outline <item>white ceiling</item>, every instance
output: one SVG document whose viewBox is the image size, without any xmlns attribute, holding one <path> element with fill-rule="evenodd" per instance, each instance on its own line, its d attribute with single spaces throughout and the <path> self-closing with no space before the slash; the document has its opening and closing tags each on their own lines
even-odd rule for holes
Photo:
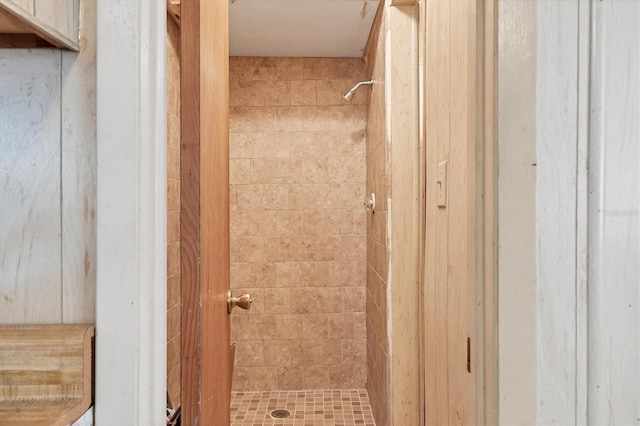
<svg viewBox="0 0 640 426">
<path fill-rule="evenodd" d="M 230 56 L 320 57 L 361 57 L 368 38 L 379 0 L 232 0 L 230 7 Z"/>
</svg>

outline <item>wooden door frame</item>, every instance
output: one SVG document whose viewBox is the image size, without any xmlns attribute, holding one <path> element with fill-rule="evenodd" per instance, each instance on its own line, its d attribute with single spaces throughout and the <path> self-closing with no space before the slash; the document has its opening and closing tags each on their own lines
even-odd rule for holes
<svg viewBox="0 0 640 426">
<path fill-rule="evenodd" d="M 232 357 L 229 348 L 229 318 L 226 301 L 230 278 L 229 201 L 229 122 L 228 63 L 229 59 L 228 34 L 228 1 L 184 0 L 181 5 L 181 184 L 181 363 L 182 423 L 190 425 L 219 425 L 230 424 L 230 401 Z"/>
<path fill-rule="evenodd" d="M 166 10 L 164 2 L 97 2 L 97 72 L 96 81 L 97 103 L 97 271 L 96 294 L 95 412 L 96 424 L 165 424 L 166 390 L 166 173 Z"/>
<path fill-rule="evenodd" d="M 498 0 L 478 1 L 477 38 L 477 79 L 476 83 L 478 112 L 476 123 L 477 129 L 476 164 L 476 210 L 479 214 L 475 237 L 477 265 L 476 272 L 478 279 L 477 300 L 479 308 L 476 317 L 476 331 L 477 341 L 475 351 L 476 390 L 475 395 L 477 424 L 498 424 L 498 301 L 497 271 L 498 249 L 497 245 L 498 217 L 498 190 L 497 113 L 497 57 L 498 23 L 497 18 Z M 426 118 L 425 79 L 427 65 L 425 61 L 426 18 L 426 2 L 420 2 L 420 53 L 420 145 L 422 154 L 420 158 L 420 233 L 421 237 L 420 252 L 420 336 L 421 424 L 426 424 L 426 392 L 427 381 L 425 364 L 426 340 L 425 286 L 426 232 L 426 190 L 427 186 L 426 163 Z"/>
<path fill-rule="evenodd" d="M 483 201 L 480 208 L 482 212 L 482 237 L 480 255 L 480 260 L 482 267 L 482 282 L 480 299 L 482 308 L 479 318 L 479 344 L 478 351 L 481 351 L 480 361 L 482 378 L 479 382 L 478 412 L 482 414 L 482 424 L 497 426 L 499 419 L 498 378 L 498 199 L 498 153 L 497 130 L 497 86 L 498 6 L 498 0 L 485 0 L 483 4 L 481 45 L 483 51 L 477 56 L 483 58 L 482 69 L 482 92 L 481 101 L 483 114 L 481 123 L 482 143 L 482 187 Z"/>
</svg>

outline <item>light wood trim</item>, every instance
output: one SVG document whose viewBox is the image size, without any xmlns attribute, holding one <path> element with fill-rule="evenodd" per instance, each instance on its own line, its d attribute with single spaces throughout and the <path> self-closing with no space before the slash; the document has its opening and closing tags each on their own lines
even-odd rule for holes
<svg viewBox="0 0 640 426">
<path fill-rule="evenodd" d="M 181 28 L 181 85 L 182 111 L 181 134 L 182 147 L 181 164 L 181 207 L 182 323 L 182 382 L 184 423 L 191 425 L 230 425 L 231 375 L 229 369 L 231 361 L 229 322 L 226 300 L 230 277 L 229 205 L 229 132 L 228 125 L 229 105 L 228 82 L 229 75 L 228 20 L 228 1 L 189 1 L 182 3 L 181 19 L 186 23 Z"/>
<path fill-rule="evenodd" d="M 190 0 L 182 4 L 181 19 L 185 24 L 180 31 L 181 47 L 181 170 L 180 187 L 181 207 L 180 211 L 181 233 L 181 386 L 182 420 L 184 424 L 195 425 L 199 412 L 200 374 L 199 346 L 200 330 L 200 285 L 199 278 L 200 222 L 200 68 L 199 60 L 200 50 L 199 27 L 200 23 L 199 2 Z"/>
<path fill-rule="evenodd" d="M 379 0 L 379 2 L 375 17 L 363 52 L 363 57 L 367 63 L 368 75 L 372 75 L 374 62 L 374 57 L 381 27 L 382 23 L 384 5 L 386 0 Z"/>
<path fill-rule="evenodd" d="M 227 293 L 230 287 L 229 175 L 229 46 L 228 13 L 229 1 L 200 1 L 200 8 L 200 59 L 200 153 L 201 157 L 200 186 L 201 231 L 200 235 L 201 321 L 201 406 L 200 425 L 230 425 L 231 386 L 229 370 L 230 358 L 230 321 L 226 303 Z"/>
<path fill-rule="evenodd" d="M 390 423 L 398 425 L 416 425 L 419 421 L 420 377 L 416 374 L 420 364 L 419 341 L 419 255 L 420 237 L 417 231 L 419 227 L 419 132 L 418 41 L 418 16 L 419 10 L 417 5 L 404 5 L 385 9 L 385 21 L 389 28 L 385 64 L 385 86 L 394 94 L 386 99 L 386 107 L 391 116 L 389 122 L 388 168 L 389 190 L 391 197 L 388 225 L 390 229 L 392 253 L 390 259 L 388 306 L 394 306 L 388 310 L 394 332 L 389 334 L 390 342 L 391 377 L 389 393 L 391 400 Z M 399 73 L 393 70 L 407 70 Z"/>
<path fill-rule="evenodd" d="M 428 207 L 436 201 L 428 183 L 435 180 L 436 169 L 430 165 L 432 155 L 436 155 L 437 145 L 433 143 L 433 139 L 427 139 L 427 135 L 434 135 L 437 129 L 437 94 L 438 80 L 429 76 L 437 75 L 437 62 L 429 59 L 432 52 L 437 52 L 438 44 L 438 36 L 437 19 L 439 11 L 439 2 L 423 2 L 424 20 L 424 50 L 425 54 L 424 71 L 424 99 L 425 155 L 425 202 L 423 214 L 425 219 L 424 267 L 423 271 L 422 288 L 423 293 L 421 301 L 423 316 L 421 335 L 423 339 L 422 366 L 423 407 L 424 425 L 436 424 L 437 414 L 436 408 L 437 404 L 436 359 L 436 353 L 434 349 L 436 344 L 436 306 L 435 293 L 436 259 L 435 255 L 437 234 L 430 233 L 438 230 L 431 225 L 437 222 L 437 210 Z M 435 383 L 434 387 L 428 384 Z"/>
<path fill-rule="evenodd" d="M 26 32 L 35 34 L 53 45 L 60 48 L 64 48 L 75 51 L 79 51 L 79 42 L 70 38 L 54 28 L 34 15 L 23 9 L 17 4 L 10 0 L 0 0 L 0 14 L 7 18 L 8 21 L 17 26 L 23 28 Z M 0 32 L 2 32 L 3 28 L 0 28 Z"/>
<path fill-rule="evenodd" d="M 484 322 L 482 330 L 483 340 L 483 401 L 483 425 L 498 425 L 498 305 L 497 268 L 498 257 L 497 236 L 498 191 L 497 180 L 498 175 L 497 128 L 497 117 L 496 113 L 497 93 L 497 0 L 484 0 L 483 5 L 483 123 L 483 228 L 483 308 Z"/>
<path fill-rule="evenodd" d="M 416 0 L 391 0 L 390 2 L 390 6 L 411 6 L 418 5 L 419 2 Z"/>
<path fill-rule="evenodd" d="M 426 406 L 425 369 L 426 338 L 425 331 L 426 311 L 425 306 L 426 301 L 425 294 L 426 243 L 427 245 L 426 226 L 426 152 L 425 144 L 426 140 L 426 66 L 425 60 L 426 50 L 426 36 L 427 32 L 426 21 L 426 2 L 422 0 L 419 4 L 418 54 L 419 92 L 419 233 L 420 237 L 419 258 L 419 339 L 420 361 L 419 367 L 420 387 L 419 403 L 420 425 L 425 425 L 426 419 L 425 410 Z"/>
</svg>

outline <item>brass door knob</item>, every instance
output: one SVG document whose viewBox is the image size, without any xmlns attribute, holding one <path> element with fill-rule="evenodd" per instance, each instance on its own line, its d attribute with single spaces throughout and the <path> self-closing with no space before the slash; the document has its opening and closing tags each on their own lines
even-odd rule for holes
<svg viewBox="0 0 640 426">
<path fill-rule="evenodd" d="M 238 297 L 233 297 L 230 289 L 227 294 L 227 306 L 229 315 L 232 312 L 233 308 L 237 306 L 245 310 L 250 310 L 253 301 L 250 294 L 245 294 Z"/>
</svg>

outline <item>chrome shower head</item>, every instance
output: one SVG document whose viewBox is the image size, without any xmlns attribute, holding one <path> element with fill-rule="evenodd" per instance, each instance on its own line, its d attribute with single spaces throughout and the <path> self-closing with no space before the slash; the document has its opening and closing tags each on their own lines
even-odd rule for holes
<svg viewBox="0 0 640 426">
<path fill-rule="evenodd" d="M 363 85 L 373 85 L 375 81 L 372 77 L 371 80 L 357 83 L 356 85 L 343 95 L 343 98 L 348 101 L 352 100 L 355 93 L 358 88 Z"/>
<path fill-rule="evenodd" d="M 348 101 L 350 101 L 352 100 L 356 90 L 352 89 L 350 90 L 344 94 L 343 98 Z"/>
</svg>

